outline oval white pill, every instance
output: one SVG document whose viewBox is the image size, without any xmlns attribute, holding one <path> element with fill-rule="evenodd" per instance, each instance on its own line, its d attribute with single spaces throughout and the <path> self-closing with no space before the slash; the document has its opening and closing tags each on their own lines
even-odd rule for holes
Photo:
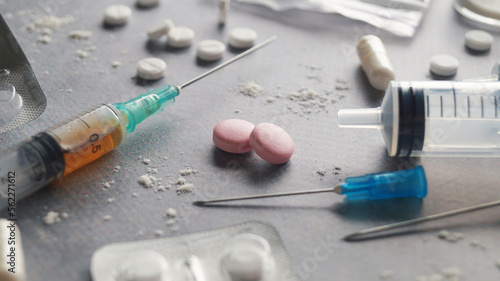
<svg viewBox="0 0 500 281">
<path fill-rule="evenodd" d="M 104 17 L 105 23 L 109 24 L 110 25 L 120 25 L 124 24 L 128 21 L 132 14 L 132 10 L 128 7 L 124 5 L 113 5 L 106 8 L 104 13 Z"/>
<path fill-rule="evenodd" d="M 493 42 L 493 36 L 489 33 L 485 31 L 479 30 L 470 30 L 472 31 L 468 31 L 465 35 L 465 43 L 468 48 L 475 51 L 486 51 L 490 49 Z"/>
<path fill-rule="evenodd" d="M 228 41 L 231 46 L 235 48 L 248 48 L 253 46 L 257 37 L 257 33 L 253 30 L 249 28 L 235 28 L 230 31 Z"/>
<path fill-rule="evenodd" d="M 167 67 L 166 63 L 162 60 L 157 58 L 147 58 L 140 60 L 137 65 L 137 76 L 143 79 L 148 80 L 155 80 L 159 79 L 164 76 L 166 71 Z"/>
<path fill-rule="evenodd" d="M 361 37 L 357 45 L 357 50 L 363 71 L 366 73 L 370 83 L 374 88 L 382 91 L 387 89 L 390 81 L 395 79 L 395 75 L 394 70 L 383 43 L 379 37 L 371 35 Z"/>
<path fill-rule="evenodd" d="M 450 76 L 455 75 L 458 69 L 459 65 L 459 61 L 454 57 L 449 55 L 441 54 L 442 55 L 437 55 L 432 57 L 430 63 L 430 71 L 435 74 L 437 75 L 444 76 Z"/>
<path fill-rule="evenodd" d="M 199 58 L 206 61 L 215 61 L 221 59 L 226 49 L 225 45 L 221 42 L 216 40 L 204 40 L 197 44 L 197 54 L 198 58 Z"/>
<path fill-rule="evenodd" d="M 115 280 L 141 281 L 163 281 L 168 280 L 168 262 L 164 256 L 152 250 L 140 250 L 127 254 L 124 258 L 118 269 L 120 278 Z"/>
<path fill-rule="evenodd" d="M 172 47 L 179 48 L 187 47 L 187 46 L 191 45 L 192 42 L 195 36 L 195 34 L 193 30 L 189 28 L 185 27 L 174 27 L 168 32 L 167 37 L 167 44 Z"/>
<path fill-rule="evenodd" d="M 161 1 L 157 0 L 137 0 L 136 4 L 141 7 L 151 7 L 157 5 Z"/>
<path fill-rule="evenodd" d="M 162 20 L 164 21 L 159 22 L 151 27 L 147 32 L 148 38 L 151 40 L 156 40 L 169 33 L 169 32 L 174 26 L 173 22 L 169 19 Z"/>
</svg>

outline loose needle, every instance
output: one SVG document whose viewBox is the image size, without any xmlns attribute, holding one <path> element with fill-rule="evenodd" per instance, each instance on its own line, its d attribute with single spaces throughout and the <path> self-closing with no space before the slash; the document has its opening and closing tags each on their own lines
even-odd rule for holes
<svg viewBox="0 0 500 281">
<path fill-rule="evenodd" d="M 372 228 L 353 233 L 346 236 L 344 238 L 345 241 L 350 241 L 350 242 L 363 240 L 370 239 L 366 236 L 373 234 L 378 233 L 385 231 L 394 229 L 426 222 L 443 218 L 480 210 L 497 206 L 500 206 L 500 200 L 492 202 L 464 208 L 452 211 L 445 212 L 424 217 L 405 221 L 382 226 Z"/>
</svg>

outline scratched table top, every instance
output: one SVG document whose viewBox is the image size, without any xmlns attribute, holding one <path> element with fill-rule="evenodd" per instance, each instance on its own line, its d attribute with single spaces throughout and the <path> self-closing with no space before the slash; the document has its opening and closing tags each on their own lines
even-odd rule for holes
<svg viewBox="0 0 500 281">
<path fill-rule="evenodd" d="M 378 280 L 381 272 L 393 270 L 393 280 L 409 280 L 439 272 L 442 268 L 457 267 L 463 272 L 459 280 L 498 280 L 500 272 L 496 265 L 500 255 L 498 210 L 493 209 L 413 227 L 410 233 L 357 243 L 344 242 L 341 237 L 358 230 L 455 209 L 499 199 L 500 159 L 434 158 L 389 158 L 379 131 L 342 129 L 337 126 L 337 110 L 344 108 L 378 107 L 384 94 L 371 88 L 359 65 L 355 47 L 358 38 L 366 34 L 375 34 L 383 39 L 400 80 L 429 80 L 429 58 L 435 54 L 446 53 L 459 58 L 460 66 L 456 80 L 487 75 L 500 56 L 499 35 L 494 33 L 495 44 L 491 51 L 480 55 L 469 53 L 464 46 L 464 33 L 474 28 L 453 10 L 451 0 L 433 1 L 414 37 L 410 39 L 396 37 L 367 25 L 338 16 L 295 11 L 279 13 L 263 8 L 245 5 L 233 5 L 226 27 L 220 30 L 217 25 L 217 10 L 213 0 L 164 1 L 156 8 L 139 10 L 132 0 L 116 1 L 47 1 L 19 0 L 2 2 L 0 9 L 27 56 L 47 98 L 47 108 L 39 118 L 23 126 L 0 135 L 1 147 L 7 147 L 97 104 L 125 101 L 163 83 L 179 85 L 215 65 L 196 62 L 196 45 L 177 51 L 166 48 L 164 42 L 147 42 L 146 30 L 157 21 L 169 17 L 176 25 L 191 27 L 196 33 L 195 43 L 205 39 L 216 39 L 225 42 L 230 28 L 244 26 L 257 30 L 259 42 L 273 35 L 280 37 L 276 42 L 184 90 L 174 105 L 143 123 L 114 151 L 42 189 L 18 204 L 18 223 L 22 233 L 28 280 L 90 280 L 90 260 L 94 251 L 108 243 L 153 239 L 157 230 L 163 231 L 165 237 L 201 231 L 254 220 L 267 222 L 278 229 L 300 277 L 304 280 Z M 351 203 L 334 194 L 277 198 L 201 208 L 190 204 L 194 200 L 230 196 L 330 187 L 349 176 L 410 168 L 420 164 L 426 169 L 430 194 L 423 200 L 397 200 Z M 279 166 L 268 164 L 254 154 L 232 155 L 218 150 L 212 143 L 212 129 L 215 124 L 228 118 L 241 118 L 254 123 L 271 122 L 283 127 L 294 139 L 296 152 L 287 164 Z M 173 189 L 160 192 L 142 187 L 136 180 L 150 168 L 159 170 L 153 175 L 166 183 L 177 180 L 179 171 L 187 166 L 199 171 L 187 179 L 196 186 L 194 192 L 178 195 Z M 54 30 L 49 45 L 38 42 L 39 32 L 30 32 L 27 10 L 43 13 L 48 9 L 58 17 L 72 16 L 75 20 Z M 134 80 L 137 61 L 146 57 L 157 57 L 166 61 L 168 68 L 166 77 L 157 82 L 145 84 Z M 104 8 L 117 2 L 130 6 L 134 12 L 130 20 L 124 27 L 109 29 L 102 26 Z M 287 96 L 305 88 L 324 94 L 329 103 L 326 107 L 304 108 Z M 265 89 L 258 97 L 250 97 L 240 93 L 239 85 L 252 80 Z M 465 237 L 454 244 L 437 238 L 437 234 L 441 229 L 463 233 Z M 93 31 L 91 38 L 81 41 L 69 39 L 68 32 L 78 29 Z M 49 211 L 70 216 L 52 225 L 43 224 L 43 219 Z M 165 210 L 170 207 L 178 211 L 179 219 L 174 226 L 166 226 Z M 79 59 L 75 51 L 90 49 L 91 56 Z M 347 80 L 347 89 L 337 89 L 338 80 Z M 232 58 L 237 53 L 226 51 L 224 59 Z M 111 63 L 121 61 L 121 66 L 114 68 Z M 147 166 L 141 159 L 151 159 Z M 113 182 L 108 189 L 103 183 Z M 323 176 L 316 172 L 326 170 Z"/>
</svg>

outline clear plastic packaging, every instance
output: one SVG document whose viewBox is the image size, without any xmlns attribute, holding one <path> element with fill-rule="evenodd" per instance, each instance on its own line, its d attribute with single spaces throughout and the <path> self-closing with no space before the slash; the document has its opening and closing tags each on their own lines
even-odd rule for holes
<svg viewBox="0 0 500 281">
<path fill-rule="evenodd" d="M 421 19 L 431 0 L 234 0 L 237 2 L 263 5 L 277 11 L 281 11 L 291 9 L 296 9 L 326 13 L 336 13 L 352 19 L 366 22 L 376 27 L 402 37 L 412 37 L 420 23 Z"/>
<path fill-rule="evenodd" d="M 266 224 L 255 222 L 246 223 L 209 231 L 167 238 L 107 245 L 95 252 L 91 261 L 91 274 L 94 281 L 117 281 L 126 280 L 143 281 L 171 281 L 176 280 L 203 281 L 207 280 L 218 281 L 262 281 L 281 280 L 296 281 L 300 280 L 293 270 L 291 261 L 275 228 Z M 137 265 L 138 261 L 145 263 L 149 269 L 147 273 L 143 271 L 143 267 Z"/>
</svg>

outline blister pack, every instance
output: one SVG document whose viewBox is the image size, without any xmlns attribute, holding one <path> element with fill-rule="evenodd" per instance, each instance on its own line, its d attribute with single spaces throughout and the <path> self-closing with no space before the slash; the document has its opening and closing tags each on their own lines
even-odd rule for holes
<svg viewBox="0 0 500 281">
<path fill-rule="evenodd" d="M 262 281 L 279 280 L 296 281 L 300 280 L 293 270 L 290 258 L 276 229 L 269 225 L 257 222 L 246 223 L 208 231 L 166 238 L 106 245 L 95 252 L 91 261 L 91 274 L 94 281 L 160 281 L 181 280 L 202 281 L 206 280 L 217 281 Z"/>
<path fill-rule="evenodd" d="M 0 133 L 13 129 L 29 122 L 35 119 L 42 114 L 46 107 L 46 99 L 42 90 L 26 57 L 16 39 L 1 15 L 0 16 Z"/>
</svg>

